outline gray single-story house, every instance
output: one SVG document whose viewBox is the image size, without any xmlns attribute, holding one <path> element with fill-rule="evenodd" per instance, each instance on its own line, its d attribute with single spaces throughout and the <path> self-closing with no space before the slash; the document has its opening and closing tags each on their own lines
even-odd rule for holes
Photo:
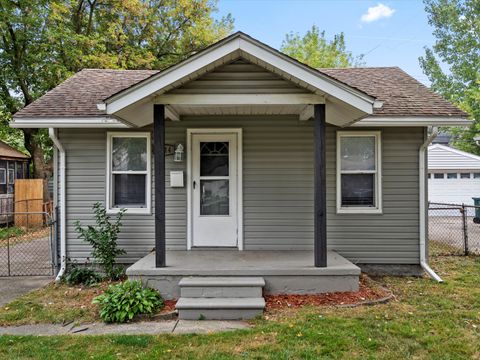
<svg viewBox="0 0 480 360">
<path fill-rule="evenodd" d="M 426 261 L 426 149 L 431 139 L 427 127 L 469 125 L 466 114 L 396 67 L 329 69 L 314 69 L 289 57 L 239 31 L 164 71 L 87 69 L 79 72 L 15 115 L 12 126 L 48 128 L 56 147 L 55 167 L 57 179 L 55 202 L 60 208 L 61 274 L 68 259 L 82 261 L 90 256 L 90 248 L 78 238 L 74 230 L 74 220 L 91 223 L 93 202 L 101 201 L 112 215 L 122 208 L 127 208 L 119 244 L 127 253 L 119 261 L 130 265 L 127 274 L 158 288 L 166 298 L 181 298 L 178 305 L 185 318 L 196 316 L 195 309 L 215 318 L 214 310 L 229 309 L 227 317 L 246 316 L 235 311 L 253 312 L 261 306 L 261 287 L 268 293 L 308 293 L 357 290 L 361 267 L 381 266 L 413 271 L 421 267 L 434 276 Z"/>
</svg>

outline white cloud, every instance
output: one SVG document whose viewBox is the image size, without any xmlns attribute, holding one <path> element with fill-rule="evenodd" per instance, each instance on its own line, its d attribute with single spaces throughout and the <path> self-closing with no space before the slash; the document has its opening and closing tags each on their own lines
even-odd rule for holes
<svg viewBox="0 0 480 360">
<path fill-rule="evenodd" d="M 373 22 L 379 20 L 383 18 L 388 18 L 392 16 L 394 14 L 395 10 L 379 2 L 376 6 L 368 8 L 367 13 L 363 14 L 361 17 L 361 21 L 364 22 L 368 22 L 366 23 Z"/>
</svg>

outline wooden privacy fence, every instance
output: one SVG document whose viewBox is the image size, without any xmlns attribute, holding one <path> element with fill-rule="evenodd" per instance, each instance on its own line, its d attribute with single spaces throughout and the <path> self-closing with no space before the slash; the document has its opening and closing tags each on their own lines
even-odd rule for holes
<svg viewBox="0 0 480 360">
<path fill-rule="evenodd" d="M 51 213 L 51 203 L 44 200 L 44 181 L 41 179 L 17 179 L 15 183 L 15 215 L 14 220 L 15 226 L 20 227 L 34 228 L 44 226 L 45 222 L 45 216 L 41 213 L 44 212 Z M 25 214 L 27 213 L 33 213 L 31 214 Z"/>
</svg>

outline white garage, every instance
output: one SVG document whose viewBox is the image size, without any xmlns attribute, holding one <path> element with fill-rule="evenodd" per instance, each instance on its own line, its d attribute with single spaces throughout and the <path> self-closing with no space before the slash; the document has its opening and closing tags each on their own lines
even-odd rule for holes
<svg viewBox="0 0 480 360">
<path fill-rule="evenodd" d="M 434 144 L 428 148 L 428 165 L 429 171 L 428 175 L 429 201 L 432 202 L 473 205 L 472 197 L 480 197 L 480 156 L 475 155 L 440 144 Z"/>
</svg>

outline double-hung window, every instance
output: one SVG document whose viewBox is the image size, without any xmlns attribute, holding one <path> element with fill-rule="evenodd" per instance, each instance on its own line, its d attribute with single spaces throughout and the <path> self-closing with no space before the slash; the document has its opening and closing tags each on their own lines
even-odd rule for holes
<svg viewBox="0 0 480 360">
<path fill-rule="evenodd" d="M 378 131 L 356 131 L 348 132 L 339 131 L 337 134 L 337 213 L 382 213 L 381 184 L 381 133 Z"/>
<path fill-rule="evenodd" d="M 123 208 L 128 209 L 127 213 L 140 214 L 150 214 L 151 208 L 151 148 L 150 133 L 132 132 L 134 133 L 108 133 L 107 138 L 107 197 L 108 211 L 115 212 Z"/>
</svg>

